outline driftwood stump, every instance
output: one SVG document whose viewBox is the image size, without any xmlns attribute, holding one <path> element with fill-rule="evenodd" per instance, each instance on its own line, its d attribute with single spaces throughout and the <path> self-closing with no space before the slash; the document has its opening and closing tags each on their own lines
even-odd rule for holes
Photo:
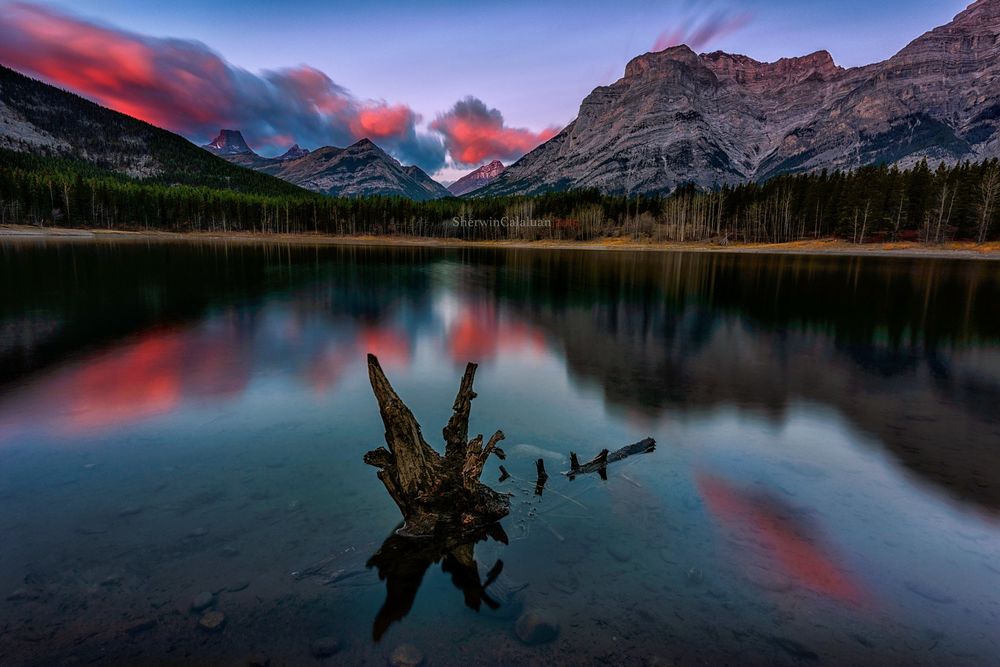
<svg viewBox="0 0 1000 667">
<path fill-rule="evenodd" d="M 369 377 L 385 427 L 385 438 L 388 449 L 380 447 L 365 454 L 364 462 L 379 469 L 378 476 L 402 512 L 404 523 L 398 534 L 412 536 L 425 536 L 472 529 L 491 524 L 509 513 L 509 498 L 484 485 L 479 479 L 489 455 L 504 459 L 504 452 L 497 445 L 505 436 L 498 429 L 484 446 L 482 434 L 468 440 L 468 424 L 472 401 L 476 396 L 472 387 L 477 364 L 467 364 L 453 407 L 453 414 L 444 428 L 445 452 L 444 457 L 427 444 L 416 419 L 391 386 L 374 355 L 368 354 Z"/>
<path fill-rule="evenodd" d="M 563 473 L 572 481 L 578 475 L 597 472 L 602 479 L 607 480 L 607 464 L 616 462 L 637 454 L 649 453 L 655 450 L 655 439 L 648 437 L 638 442 L 609 453 L 609 449 L 604 449 L 595 457 L 586 463 L 580 464 L 576 452 L 570 452 L 571 470 Z M 540 470 L 540 474 L 545 471 Z"/>
</svg>

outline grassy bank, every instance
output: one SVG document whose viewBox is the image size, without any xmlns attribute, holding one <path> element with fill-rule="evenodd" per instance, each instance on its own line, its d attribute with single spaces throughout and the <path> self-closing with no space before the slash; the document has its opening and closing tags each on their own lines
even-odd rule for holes
<svg viewBox="0 0 1000 667">
<path fill-rule="evenodd" d="M 910 257 L 1000 260 L 1000 242 L 978 244 L 966 241 L 932 244 L 909 242 L 856 244 L 834 239 L 792 241 L 783 243 L 717 244 L 701 242 L 669 242 L 638 241 L 616 238 L 587 241 L 522 240 L 474 241 L 403 236 L 339 236 L 309 233 L 188 232 L 94 230 L 7 225 L 0 227 L 0 243 L 47 241 L 167 242 L 260 243 L 335 245 L 369 245 L 392 246 L 508 248 L 529 249 L 606 251 L 705 252 L 865 256 Z"/>
</svg>

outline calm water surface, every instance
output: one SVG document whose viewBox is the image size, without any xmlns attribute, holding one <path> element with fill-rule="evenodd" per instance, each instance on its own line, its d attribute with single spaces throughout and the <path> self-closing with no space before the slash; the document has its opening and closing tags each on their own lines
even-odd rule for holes
<svg viewBox="0 0 1000 667">
<path fill-rule="evenodd" d="M 430 664 L 999 664 L 1000 596 L 1000 269 L 992 263 L 829 257 L 208 245 L 15 242 L 0 246 L 0 656 L 2 665 L 87 663 L 244 665 L 255 654 L 279 664 L 318 664 L 310 644 L 334 636 L 343 647 L 327 663 L 381 665 L 400 644 L 415 644 Z M 401 517 L 362 455 L 382 443 L 382 427 L 363 364 L 373 351 L 437 447 L 466 361 L 479 362 L 472 432 L 505 431 L 510 479 L 498 484 L 497 460 L 490 461 L 483 479 L 514 496 L 503 540 L 484 539 L 473 546 L 480 578 L 502 561 L 501 575 L 484 589 L 459 563 L 389 540 Z M 571 449 L 584 457 L 651 435 L 658 449 L 610 467 L 608 477 L 563 478 Z M 516 618 L 529 609 L 542 609 L 561 629 L 553 642 L 526 647 L 513 632 Z M 218 633 L 202 630 L 190 602 L 204 590 L 227 619 Z M 544 458 L 551 476 L 541 496 L 535 493 L 534 460 Z"/>
</svg>

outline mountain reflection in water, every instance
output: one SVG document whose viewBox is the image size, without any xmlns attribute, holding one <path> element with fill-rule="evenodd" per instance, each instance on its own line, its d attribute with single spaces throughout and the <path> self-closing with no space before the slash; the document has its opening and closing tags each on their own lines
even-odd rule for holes
<svg viewBox="0 0 1000 667">
<path fill-rule="evenodd" d="M 0 631 L 0 652 L 28 665 L 60 658 L 145 657 L 175 646 L 195 656 L 239 656 L 250 636 L 273 657 L 307 661 L 310 640 L 333 631 L 381 640 L 348 643 L 342 656 L 346 662 L 379 661 L 399 642 L 420 643 L 434 664 L 466 664 L 488 653 L 512 664 L 534 659 L 575 663 L 603 654 L 611 664 L 634 664 L 660 655 L 680 662 L 791 663 L 816 656 L 836 662 L 981 662 L 998 649 L 989 629 L 1000 578 L 992 557 L 1000 546 L 1000 272 L 989 262 L 761 255 L 289 246 L 266 244 L 17 243 L 0 243 L 0 527 L 12 545 L 0 559 L 0 612 L 12 621 Z M 422 424 L 445 423 L 464 363 L 480 362 L 473 430 L 496 425 L 508 434 L 505 481 L 492 465 L 483 478 L 514 496 L 503 538 L 412 551 L 387 534 L 399 516 L 361 456 L 383 439 L 365 371 L 365 353 L 375 353 Z M 657 453 L 616 463 L 605 482 L 595 475 L 564 479 L 570 450 L 585 458 L 652 435 Z M 544 607 L 563 623 L 559 638 L 545 647 L 521 647 L 509 627 L 520 608 Z M 232 620 L 221 635 L 191 635 L 190 597 L 206 589 Z M 125 631 L 137 609 L 158 621 L 139 641 Z M 327 579 L 289 577 L 314 562 L 330 562 Z M 535 460 L 544 457 L 550 476 L 541 495 L 535 495 Z"/>
</svg>

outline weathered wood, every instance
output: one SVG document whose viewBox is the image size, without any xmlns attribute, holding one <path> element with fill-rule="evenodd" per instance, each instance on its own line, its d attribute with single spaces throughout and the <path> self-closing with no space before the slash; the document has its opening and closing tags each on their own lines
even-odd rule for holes
<svg viewBox="0 0 1000 667">
<path fill-rule="evenodd" d="M 399 532 L 404 535 L 426 535 L 486 525 L 498 520 L 509 512 L 509 498 L 484 485 L 479 479 L 486 462 L 492 454 L 503 460 L 504 452 L 497 445 L 505 436 L 498 430 L 484 448 L 482 434 L 466 442 L 471 404 L 476 395 L 472 388 L 476 365 L 468 364 L 453 406 L 453 414 L 443 431 L 446 452 L 443 457 L 424 441 L 419 423 L 391 386 L 374 355 L 368 354 L 369 377 L 385 428 L 385 438 L 388 449 L 380 447 L 365 454 L 364 462 L 379 469 L 378 476 L 403 515 L 405 523 Z"/>
<path fill-rule="evenodd" d="M 536 462 L 536 467 L 537 477 L 535 491 L 535 495 L 541 496 L 543 493 L 545 485 L 548 479 L 548 475 L 545 470 L 544 463 L 544 459 L 540 458 Z"/>
<path fill-rule="evenodd" d="M 478 395 L 472 390 L 477 364 L 469 362 L 467 366 L 460 384 L 459 390 L 453 405 L 453 414 L 443 431 L 443 435 L 446 444 L 445 457 L 450 460 L 456 460 L 464 454 L 468 436 L 468 422 L 471 410 L 471 401 Z"/>
<path fill-rule="evenodd" d="M 598 473 L 603 479 L 607 479 L 607 465 L 622 460 L 633 455 L 651 452 L 655 450 L 655 439 L 648 437 L 638 442 L 628 445 L 610 453 L 608 449 L 603 449 L 598 455 L 586 463 L 580 464 L 576 452 L 570 452 L 571 469 L 563 473 L 571 480 L 578 475 L 592 473 Z"/>
</svg>

